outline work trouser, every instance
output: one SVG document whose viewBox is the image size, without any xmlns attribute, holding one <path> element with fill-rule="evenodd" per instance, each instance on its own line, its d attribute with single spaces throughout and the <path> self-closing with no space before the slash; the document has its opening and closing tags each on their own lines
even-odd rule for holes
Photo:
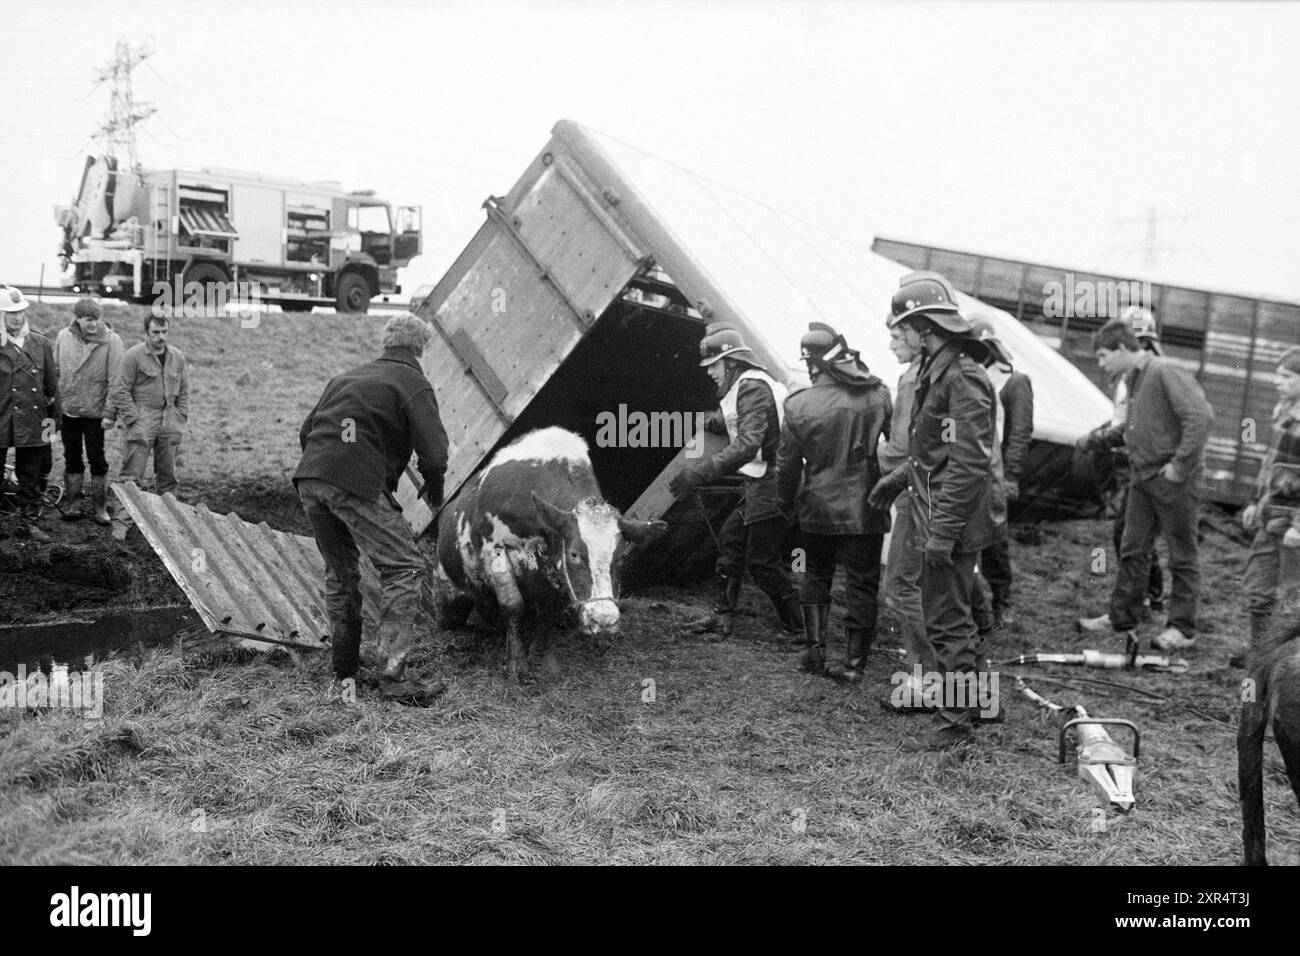
<svg viewBox="0 0 1300 956">
<path fill-rule="evenodd" d="M 41 495 L 40 488 L 41 468 L 49 446 L 21 447 L 14 449 L 15 469 L 17 483 L 16 504 L 20 507 L 39 505 Z M 8 447 L 0 447 L 0 476 L 2 476 L 9 451 Z"/>
<path fill-rule="evenodd" d="M 877 628 L 881 554 L 884 534 L 843 535 L 824 535 L 805 532 L 806 566 L 800 600 L 803 605 L 829 605 L 834 574 L 838 564 L 844 565 L 846 577 L 846 613 L 843 624 L 847 630 L 862 630 L 873 644 Z"/>
<path fill-rule="evenodd" d="M 180 434 L 159 434 L 150 438 L 133 436 L 128 432 L 126 448 L 121 470 L 121 479 L 129 479 L 141 486 L 147 465 L 152 456 L 156 493 L 160 495 L 170 492 L 174 493 L 179 486 L 175 474 L 176 455 L 181 441 Z"/>
<path fill-rule="evenodd" d="M 992 603 L 995 608 L 1007 608 L 1011 602 L 1012 569 L 1009 539 L 1009 534 L 983 550 L 980 554 L 979 562 L 980 572 L 989 585 L 992 597 Z"/>
<path fill-rule="evenodd" d="M 362 604 L 360 585 L 359 551 L 367 556 L 378 572 L 381 584 L 378 641 L 386 676 L 401 678 L 406 658 L 414 646 L 420 609 L 420 589 L 427 567 L 416 547 L 412 533 L 394 498 L 384 492 L 370 502 L 318 479 L 300 479 L 297 483 L 298 493 L 325 565 L 325 601 L 332 629 L 337 635 L 349 620 L 360 620 Z"/>
<path fill-rule="evenodd" d="M 92 477 L 106 476 L 108 472 L 108 465 L 105 453 L 104 433 L 101 418 L 77 417 L 64 415 L 62 419 L 62 437 L 65 459 L 65 473 L 72 475 L 84 475 L 86 462 L 83 458 L 83 441 L 85 457 L 89 462 Z"/>
<path fill-rule="evenodd" d="M 760 479 L 745 479 L 743 500 L 725 521 L 719 533 L 719 554 L 716 564 L 716 572 L 723 577 L 742 579 L 747 566 L 758 587 L 774 601 L 779 601 L 795 590 L 790 574 L 790 560 L 782 551 L 788 524 L 778 506 L 774 476 Z"/>
<path fill-rule="evenodd" d="M 1147 590 L 1147 597 L 1153 610 L 1160 610 L 1164 603 L 1164 580 L 1158 554 L 1152 550 Z M 1119 510 L 1113 525 L 1113 540 L 1115 553 L 1118 558 L 1121 552 L 1123 534 L 1126 522 L 1126 506 L 1128 494 L 1128 483 L 1123 486 Z"/>
<path fill-rule="evenodd" d="M 932 647 L 939 672 L 965 673 L 977 671 L 978 632 L 972 616 L 971 595 L 979 552 L 955 550 L 952 554 L 952 565 L 948 566 L 921 555 L 920 585 L 926 636 Z"/>
<path fill-rule="evenodd" d="M 894 616 L 900 628 L 903 645 L 908 654 L 908 664 L 921 663 L 925 671 L 935 670 L 936 666 L 933 649 L 926 635 L 920 584 L 922 553 L 918 548 L 913 513 L 914 502 L 909 492 L 905 491 L 896 499 L 888 556 L 883 585 L 885 605 Z"/>
<path fill-rule="evenodd" d="M 1159 473 L 1148 479 L 1132 478 L 1126 505 L 1125 527 L 1120 549 L 1120 564 L 1110 606 L 1110 623 L 1118 632 L 1135 629 L 1149 582 L 1149 569 L 1157 532 L 1163 535 L 1168 551 L 1172 583 L 1168 623 L 1189 638 L 1195 633 L 1199 595 L 1199 563 L 1196 531 L 1199 511 L 1199 500 L 1194 482 L 1174 483 Z"/>
<path fill-rule="evenodd" d="M 1276 534 L 1263 529 L 1257 532 L 1249 551 L 1244 574 L 1244 586 L 1248 611 L 1252 614 L 1272 615 L 1275 609 L 1295 610 L 1300 603 L 1300 547 L 1288 547 L 1283 542 L 1285 532 L 1285 528 Z"/>
</svg>

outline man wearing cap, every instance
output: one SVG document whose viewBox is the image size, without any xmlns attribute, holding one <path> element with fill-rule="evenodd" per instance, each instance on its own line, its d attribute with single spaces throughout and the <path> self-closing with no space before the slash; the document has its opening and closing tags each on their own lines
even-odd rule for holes
<svg viewBox="0 0 1300 956">
<path fill-rule="evenodd" d="M 187 359 L 180 349 L 168 344 L 169 324 L 167 317 L 150 314 L 144 320 L 145 340 L 126 350 L 112 388 L 111 400 L 120 419 L 126 428 L 126 451 L 121 471 L 122 479 L 141 483 L 150 457 L 153 461 L 156 493 L 160 495 L 176 491 L 178 484 L 175 474 L 176 456 L 188 421 L 189 401 Z"/>
<path fill-rule="evenodd" d="M 1130 475 L 1129 460 L 1124 445 L 1124 429 L 1126 425 L 1130 374 L 1120 374 L 1113 377 L 1113 418 L 1081 438 L 1076 444 L 1083 451 L 1109 457 L 1118 491 L 1115 500 L 1116 515 L 1113 524 L 1113 544 L 1116 557 L 1120 554 L 1124 528 Z M 1142 349 L 1158 356 L 1163 356 L 1155 320 L 1150 310 L 1140 306 L 1130 305 L 1122 312 L 1120 318 L 1129 323 Z M 1164 612 L 1164 580 L 1158 552 L 1152 549 L 1145 602 L 1154 616 Z M 1098 616 L 1078 619 L 1078 627 L 1083 631 L 1100 632 L 1110 630 L 1110 615 L 1106 613 Z"/>
<path fill-rule="evenodd" d="M 806 649 L 800 664 L 806 671 L 857 683 L 876 634 L 881 548 L 889 523 L 887 512 L 867 506 L 866 495 L 881 475 L 875 452 L 890 423 L 891 404 L 887 388 L 867 369 L 836 328 L 814 321 L 801 340 L 801 357 L 806 361 L 812 384 L 786 399 L 777 466 L 779 500 L 784 513 L 794 513 L 797 491 L 799 524 L 805 536 L 807 563 L 801 597 Z M 825 660 L 831 587 L 837 564 L 846 571 L 845 656 L 843 662 Z"/>
<path fill-rule="evenodd" d="M 52 346 L 46 337 L 30 329 L 25 313 L 29 304 L 19 289 L 0 284 L 0 398 L 0 475 L 10 448 L 14 449 L 18 491 L 16 500 L 25 522 L 25 532 L 36 541 L 49 542 L 50 538 L 38 525 L 41 497 L 39 487 L 42 461 L 52 439 L 58 414 L 57 393 L 57 373 Z"/>
<path fill-rule="evenodd" d="M 421 495 L 433 512 L 442 504 L 448 445 L 434 391 L 419 362 L 432 331 L 430 325 L 407 313 L 388 320 L 382 332 L 382 355 L 331 380 L 298 433 L 303 454 L 292 478 L 325 564 L 325 600 L 332 630 L 332 665 L 339 681 L 356 678 L 363 627 L 359 555 L 364 552 L 378 572 L 381 584 L 378 637 L 383 669 L 379 680 L 382 697 L 407 704 L 426 704 L 446 688 L 440 680 L 427 684 L 407 676 L 407 658 L 416 644 L 421 584 L 428 571 L 393 493 L 414 452 L 423 481 Z"/>
<path fill-rule="evenodd" d="M 698 627 L 711 627 L 725 637 L 731 633 L 746 566 L 757 584 L 775 605 L 782 632 L 795 639 L 803 635 L 803 622 L 799 599 L 781 549 L 788 524 L 779 505 L 775 473 L 786 388 L 767 373 L 737 330 L 721 322 L 708 325 L 700 345 L 701 363 L 716 386 L 722 412 L 706 425 L 712 431 L 724 430 L 730 441 L 726 447 L 702 463 L 688 466 L 672 477 L 668 488 L 677 499 L 691 495 L 702 485 L 721 476 L 739 474 L 743 480 L 743 500 L 725 522 L 719 535 L 718 573 L 720 577 L 720 592 L 711 624 L 699 621 Z"/>
<path fill-rule="evenodd" d="M 917 541 L 922 550 L 921 587 L 926 631 L 946 688 L 963 688 L 962 696 L 944 694 L 930 732 L 904 743 L 905 750 L 937 750 L 968 742 L 974 737 L 972 723 L 977 701 L 970 699 L 979 665 L 977 629 L 971 614 L 971 588 L 979 553 L 994 542 L 992 461 L 996 432 L 996 397 L 981 364 L 988 350 L 973 335 L 970 323 L 959 314 L 954 290 L 944 277 L 934 272 L 913 272 L 903 277 L 891 303 L 891 325 L 908 324 L 920 334 L 924 357 L 918 375 L 910 431 L 908 461 L 880 480 L 869 496 L 871 506 L 885 508 L 906 488 L 912 495 Z"/>
<path fill-rule="evenodd" d="M 107 510 L 107 483 L 108 465 L 104 449 L 104 433 L 115 426 L 117 412 L 108 400 L 110 383 L 120 376 L 124 350 L 121 339 L 102 318 L 100 304 L 85 296 L 74 305 L 72 321 L 57 334 L 54 347 L 59 374 L 58 391 L 62 413 L 62 437 L 65 460 L 64 520 L 75 520 L 92 515 L 96 524 L 107 526 L 112 523 Z M 89 459 L 91 479 L 89 499 L 83 496 L 86 463 Z"/>
<path fill-rule="evenodd" d="M 1099 365 L 1109 375 L 1129 375 L 1129 393 L 1123 438 L 1130 460 L 1130 476 L 1119 568 L 1110 603 L 1109 622 L 1115 633 L 1133 638 L 1149 578 L 1149 564 L 1157 533 L 1161 533 L 1168 548 L 1172 585 L 1168 626 L 1152 640 L 1157 649 L 1167 651 L 1183 650 L 1194 645 L 1200 580 L 1197 529 L 1204 452 L 1214 413 L 1200 385 L 1187 372 L 1141 347 L 1128 321 L 1115 317 L 1094 333 L 1093 342 Z"/>
<path fill-rule="evenodd" d="M 991 321 L 983 317 L 973 317 L 972 322 L 974 334 L 989 349 L 984 368 L 998 398 L 997 412 L 1000 460 L 996 468 L 1007 507 L 1019 498 L 1019 484 L 1025 457 L 1032 434 L 1034 402 L 1032 384 L 1028 376 L 1015 370 L 1009 353 L 997 335 Z M 980 571 L 990 586 L 992 601 L 992 623 L 996 628 L 1012 624 L 1011 603 L 1012 570 L 1009 539 L 1004 522 L 1002 532 L 996 541 L 980 554 Z M 976 582 L 977 602 L 983 598 L 983 591 Z"/>
</svg>

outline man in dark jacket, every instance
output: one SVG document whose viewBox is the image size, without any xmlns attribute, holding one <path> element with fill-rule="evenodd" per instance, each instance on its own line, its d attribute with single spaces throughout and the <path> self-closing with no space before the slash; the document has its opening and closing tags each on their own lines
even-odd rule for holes
<svg viewBox="0 0 1300 956">
<path fill-rule="evenodd" d="M 0 284 L 0 447 L 0 476 L 9 449 L 14 448 L 18 491 L 16 500 L 23 520 L 25 533 L 39 542 L 49 542 L 50 538 L 39 526 L 42 467 L 54 433 L 58 414 L 57 399 L 57 373 L 52 345 L 44 336 L 30 329 L 25 314 L 29 304 L 19 289 Z"/>
<path fill-rule="evenodd" d="M 422 495 L 434 511 L 442 502 L 448 444 L 433 390 L 418 361 L 431 334 L 428 326 L 412 315 L 391 318 L 383 330 L 383 353 L 377 360 L 344 373 L 331 380 L 299 431 L 302 456 L 293 479 L 326 566 L 326 600 L 331 622 L 334 673 L 341 680 L 355 676 L 359 664 L 362 618 L 358 546 L 374 564 L 382 583 L 378 644 L 384 664 L 380 682 L 383 697 L 422 704 L 445 689 L 441 682 L 426 686 L 405 677 L 406 659 L 414 644 L 422 578 L 428 571 L 393 493 L 414 450 L 423 480 Z"/>
<path fill-rule="evenodd" d="M 876 634 L 881 548 L 890 523 L 886 512 L 866 506 L 866 495 L 880 476 L 876 453 L 881 436 L 888 433 L 892 409 L 888 391 L 878 378 L 870 374 L 840 333 L 825 323 L 813 322 L 801 341 L 801 356 L 807 364 L 812 386 L 795 393 L 786 401 L 777 465 L 779 501 L 785 514 L 793 513 L 798 490 L 798 520 L 805 537 L 807 563 L 801 597 L 806 647 L 801 664 L 804 670 L 856 683 Z M 825 653 L 831 586 L 837 564 L 845 566 L 847 603 L 845 619 L 846 654 L 843 662 L 827 662 Z"/>
<path fill-rule="evenodd" d="M 1163 358 L 1141 348 L 1128 322 L 1116 317 L 1094 333 L 1093 342 L 1101 369 L 1111 375 L 1128 375 L 1128 403 L 1123 439 L 1128 452 L 1131 472 L 1117 578 L 1110 602 L 1110 624 L 1118 634 L 1129 636 L 1135 631 L 1148 582 L 1151 556 L 1157 532 L 1163 534 L 1169 553 L 1169 566 L 1173 580 L 1167 627 L 1152 641 L 1160 651 L 1184 650 L 1194 644 L 1199 586 L 1197 527 L 1204 452 L 1214 413 L 1200 385 L 1187 372 Z"/>
<path fill-rule="evenodd" d="M 721 590 L 711 622 L 698 622 L 698 628 L 711 627 L 724 636 L 730 635 L 746 567 L 776 608 L 781 630 L 792 639 L 802 635 L 803 625 L 799 602 L 782 549 L 787 523 L 777 500 L 776 463 L 786 389 L 768 374 L 737 330 L 721 322 L 708 325 L 700 345 L 701 363 L 717 387 L 722 412 L 707 424 L 711 431 L 724 430 L 730 440 L 726 447 L 702 463 L 684 468 L 670 479 L 670 492 L 681 499 L 716 477 L 738 474 L 744 479 L 743 500 L 725 522 L 719 535 L 718 571 Z"/>
<path fill-rule="evenodd" d="M 990 350 L 985 362 L 985 370 L 998 398 L 998 432 L 1000 440 L 1003 486 L 1008 507 L 1018 499 L 1020 478 L 1033 429 L 1034 402 L 1032 384 L 1028 376 L 1014 370 L 1011 357 L 988 319 L 977 317 L 972 319 L 975 336 Z M 1012 571 L 1009 535 L 1001 536 L 981 553 L 979 564 L 983 576 L 989 583 L 992 596 L 992 624 L 998 628 L 1012 624 L 1011 601 Z"/>
<path fill-rule="evenodd" d="M 968 696 L 978 669 L 978 635 L 971 611 L 971 589 L 979 553 L 995 541 L 993 468 L 996 427 L 996 395 L 981 365 L 988 351 L 973 337 L 970 323 L 959 314 L 954 290 L 944 277 L 932 272 L 914 272 L 903 277 L 891 303 L 892 325 L 909 323 L 920 332 L 925 357 L 917 377 L 907 462 L 877 483 L 868 500 L 873 507 L 886 508 L 905 487 L 912 495 L 916 538 L 923 552 L 921 583 L 926 630 L 946 686 L 931 733 L 904 743 L 906 750 L 938 750 L 971 740 L 974 702 Z M 960 687 L 964 692 L 960 700 L 946 691 Z"/>
</svg>

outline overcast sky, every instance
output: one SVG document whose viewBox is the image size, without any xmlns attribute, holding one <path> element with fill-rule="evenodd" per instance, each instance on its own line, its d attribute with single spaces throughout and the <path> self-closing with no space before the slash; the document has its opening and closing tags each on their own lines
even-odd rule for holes
<svg viewBox="0 0 1300 956">
<path fill-rule="evenodd" d="M 135 96 L 160 108 L 137 137 L 145 167 L 230 166 L 302 179 L 332 179 L 425 209 L 426 253 L 400 277 L 405 289 L 439 278 L 482 221 L 481 201 L 506 192 L 561 118 L 576 119 L 866 245 L 878 235 L 1195 285 L 1300 299 L 1300 122 L 1300 6 L 1288 3 L 1086 3 L 662 2 L 276 2 L 174 0 L 99 4 L 11 1 L 5 7 L 0 73 L 0 280 L 34 284 L 45 261 L 47 285 L 57 284 L 57 230 L 51 208 L 71 201 L 93 130 L 108 109 L 107 89 L 92 84 L 119 36 L 155 51 L 135 73 Z M 1160 267 L 1142 269 L 1146 214 L 1157 210 Z"/>
</svg>

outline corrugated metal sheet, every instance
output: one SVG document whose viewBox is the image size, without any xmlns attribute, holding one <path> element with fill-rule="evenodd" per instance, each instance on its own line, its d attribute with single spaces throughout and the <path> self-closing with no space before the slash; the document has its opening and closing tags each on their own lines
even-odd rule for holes
<svg viewBox="0 0 1300 956">
<path fill-rule="evenodd" d="M 263 523 L 254 526 L 233 515 L 215 515 L 205 507 L 183 504 L 170 494 L 159 496 L 141 491 L 133 482 L 114 484 L 115 493 L 210 630 L 237 637 L 313 649 L 322 647 L 330 629 L 322 597 L 324 565 L 312 538 L 275 531 Z M 363 595 L 369 607 L 375 608 L 376 582 L 368 564 L 363 564 Z"/>
</svg>

